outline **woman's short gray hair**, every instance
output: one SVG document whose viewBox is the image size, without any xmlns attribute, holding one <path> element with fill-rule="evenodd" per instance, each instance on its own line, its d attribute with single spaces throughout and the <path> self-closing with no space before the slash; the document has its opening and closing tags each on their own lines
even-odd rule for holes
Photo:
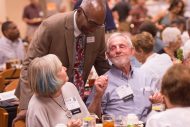
<svg viewBox="0 0 190 127">
<path fill-rule="evenodd" d="M 64 82 L 58 78 L 58 72 L 61 71 L 62 67 L 62 63 L 61 62 L 57 56 L 52 54 L 48 54 L 48 55 L 42 57 L 38 57 L 33 60 L 32 61 L 29 66 L 29 72 L 28 70 L 29 80 L 29 84 L 32 90 L 39 95 L 45 96 L 49 96 L 55 94 L 61 87 Z"/>
<path fill-rule="evenodd" d="M 168 46 L 170 43 L 175 42 L 177 41 L 178 37 L 181 37 L 181 31 L 176 27 L 167 27 L 163 30 L 162 35 L 162 39 L 164 43 L 165 46 Z"/>
<path fill-rule="evenodd" d="M 122 38 L 124 41 L 125 39 L 125 41 L 128 45 L 128 46 L 132 48 L 133 46 L 131 39 L 128 37 L 128 35 L 122 33 L 116 32 L 117 33 L 113 33 L 108 39 L 106 44 L 108 45 L 106 45 L 107 51 L 109 51 L 109 47 L 111 42 L 115 40 L 117 38 Z"/>
</svg>

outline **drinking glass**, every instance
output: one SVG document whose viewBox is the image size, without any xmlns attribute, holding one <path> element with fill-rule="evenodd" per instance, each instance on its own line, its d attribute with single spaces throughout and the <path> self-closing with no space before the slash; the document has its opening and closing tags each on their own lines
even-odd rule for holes
<svg viewBox="0 0 190 127">
<path fill-rule="evenodd" d="M 113 115 L 105 114 L 107 115 L 103 115 L 102 118 L 103 127 L 114 127 L 114 116 Z"/>
<path fill-rule="evenodd" d="M 96 127 L 96 119 L 95 115 L 90 115 L 88 116 L 83 118 L 83 127 Z"/>
<path fill-rule="evenodd" d="M 125 116 L 120 115 L 115 118 L 115 122 L 113 123 L 115 123 L 115 127 L 126 127 L 126 116 Z"/>
</svg>

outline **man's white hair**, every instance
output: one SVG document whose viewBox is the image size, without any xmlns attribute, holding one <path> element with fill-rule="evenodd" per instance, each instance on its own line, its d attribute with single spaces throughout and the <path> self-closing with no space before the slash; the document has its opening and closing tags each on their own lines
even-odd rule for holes
<svg viewBox="0 0 190 127">
<path fill-rule="evenodd" d="M 178 37 L 181 37 L 181 31 L 176 27 L 167 27 L 163 30 L 162 35 L 162 39 L 164 43 L 164 46 L 168 46 L 169 44 L 177 41 Z"/>
<path fill-rule="evenodd" d="M 116 39 L 119 38 L 121 38 L 125 40 L 125 41 L 128 45 L 128 46 L 132 48 L 133 46 L 131 39 L 128 37 L 128 35 L 121 33 L 118 32 L 114 33 L 108 38 L 107 43 L 107 51 L 109 51 L 109 47 L 110 43 L 111 42 Z"/>
</svg>

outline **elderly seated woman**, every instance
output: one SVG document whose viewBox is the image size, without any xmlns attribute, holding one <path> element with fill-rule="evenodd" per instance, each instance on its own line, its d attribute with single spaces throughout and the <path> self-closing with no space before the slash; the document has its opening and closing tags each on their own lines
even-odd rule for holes
<svg viewBox="0 0 190 127">
<path fill-rule="evenodd" d="M 190 68 L 187 66 L 182 65 L 184 64 L 174 64 L 166 73 L 163 78 L 161 90 L 162 95 L 163 94 L 165 102 L 166 107 L 167 107 L 166 111 L 161 112 L 151 116 L 150 117 L 147 121 L 146 127 L 189 127 L 190 123 L 190 117 L 189 119 L 190 113 L 190 93 L 189 95 L 190 87 Z"/>
<path fill-rule="evenodd" d="M 27 114 L 26 122 L 26 126 L 29 127 L 54 127 L 58 124 L 66 124 L 70 127 L 79 127 L 81 126 L 81 122 L 79 119 L 89 115 L 89 113 L 78 92 L 77 89 L 72 83 L 68 82 L 68 77 L 66 73 L 66 68 L 62 66 L 62 64 L 58 57 L 52 54 L 50 54 L 39 58 L 35 58 L 31 63 L 29 67 L 29 82 L 30 86 L 34 93 L 29 103 Z"/>
<path fill-rule="evenodd" d="M 162 33 L 162 39 L 164 44 L 164 48 L 158 52 L 160 54 L 164 53 L 168 54 L 171 58 L 171 61 L 172 59 L 173 63 L 177 63 L 177 51 L 181 46 L 182 45 L 181 34 L 180 30 L 176 27 L 168 27 L 164 29 Z"/>
</svg>

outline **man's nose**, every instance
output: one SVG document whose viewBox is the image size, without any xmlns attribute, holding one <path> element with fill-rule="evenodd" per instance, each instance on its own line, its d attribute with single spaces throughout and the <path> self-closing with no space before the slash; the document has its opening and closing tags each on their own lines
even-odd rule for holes
<svg viewBox="0 0 190 127">
<path fill-rule="evenodd" d="M 116 54 L 121 53 L 121 51 L 120 47 L 117 46 L 116 49 L 116 53 L 118 53 Z"/>
</svg>

